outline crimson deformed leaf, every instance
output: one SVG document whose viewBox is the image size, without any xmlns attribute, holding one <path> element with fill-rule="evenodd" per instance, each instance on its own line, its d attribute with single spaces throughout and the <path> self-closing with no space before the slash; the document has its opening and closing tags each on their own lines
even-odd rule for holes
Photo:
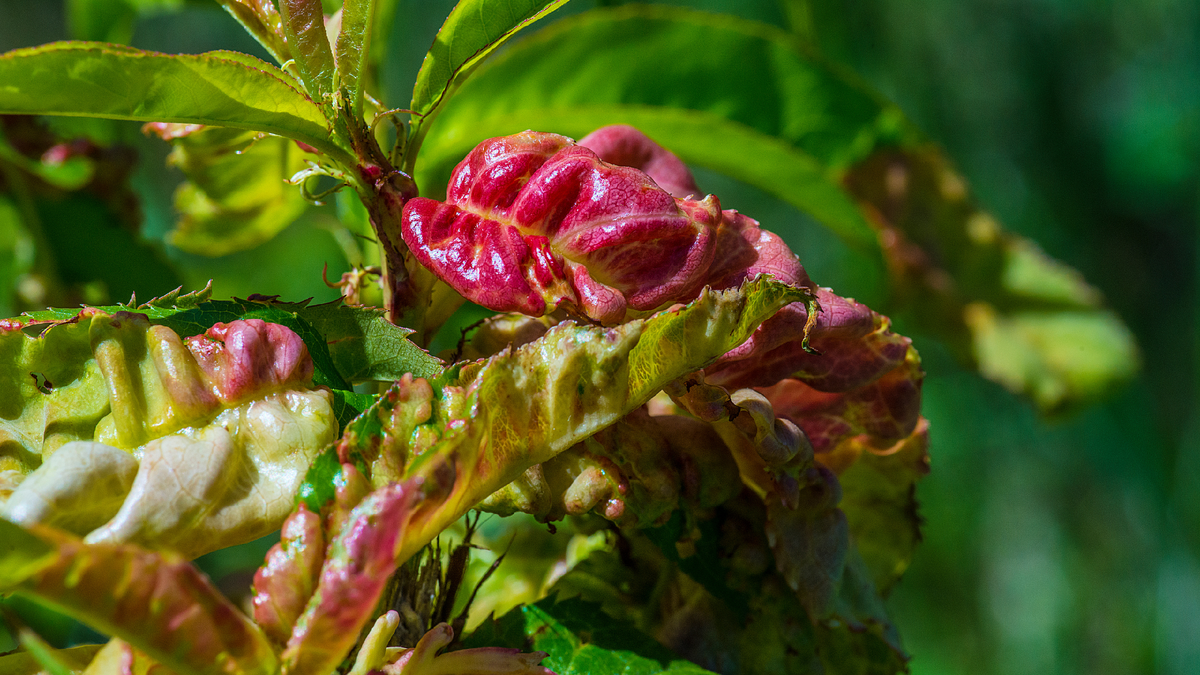
<svg viewBox="0 0 1200 675">
<path fill-rule="evenodd" d="M 1132 333 L 1075 271 L 1041 253 L 1031 242 L 1006 232 L 970 201 L 964 181 L 895 106 L 844 69 L 834 67 L 791 34 L 776 27 L 733 17 L 655 5 L 626 4 L 586 12 L 555 23 L 485 64 L 445 108 L 424 148 L 418 181 L 432 197 L 465 152 L 481 139 L 538 127 L 580 137 L 603 125 L 633 124 L 689 162 L 755 185 L 804 211 L 865 253 L 862 263 L 875 265 L 881 248 L 898 292 L 888 312 L 905 314 L 952 345 L 984 375 L 1030 397 L 1045 411 L 1065 410 L 1102 396 L 1132 376 L 1140 363 Z M 595 148 L 602 157 L 611 145 L 605 140 Z"/>
<path fill-rule="evenodd" d="M 410 200 L 404 207 L 402 234 L 419 260 L 468 299 L 492 309 L 542 315 L 561 305 L 609 325 L 621 321 L 629 311 L 648 312 L 674 301 L 692 298 L 704 282 L 715 253 L 717 230 L 723 220 L 719 204 L 713 197 L 702 201 L 676 200 L 640 171 L 602 162 L 589 150 L 555 134 L 527 133 L 482 142 L 454 171 L 445 203 L 421 198 Z"/>
<path fill-rule="evenodd" d="M 26 525 L 42 523 L 68 528 L 91 541 L 132 541 L 176 549 L 190 556 L 256 538 L 276 528 L 290 510 L 293 496 L 312 458 L 336 436 L 331 391 L 312 387 L 313 365 L 304 342 L 289 328 L 255 318 L 215 324 L 202 334 L 184 339 L 166 326 L 152 325 L 146 315 L 122 311 L 111 314 L 92 307 L 63 322 L 33 326 L 31 336 L 20 322 L 10 320 L 0 327 L 0 355 L 4 357 L 0 393 L 6 413 L 0 421 L 0 508 L 4 516 Z"/>
<path fill-rule="evenodd" d="M 301 505 L 284 523 L 281 529 L 281 541 L 270 549 L 263 565 L 256 574 L 254 580 L 255 595 L 253 601 L 254 619 L 272 641 L 280 646 L 285 645 L 290 637 L 292 629 L 316 587 L 317 579 L 325 554 L 324 531 L 319 517 Z"/>
</svg>

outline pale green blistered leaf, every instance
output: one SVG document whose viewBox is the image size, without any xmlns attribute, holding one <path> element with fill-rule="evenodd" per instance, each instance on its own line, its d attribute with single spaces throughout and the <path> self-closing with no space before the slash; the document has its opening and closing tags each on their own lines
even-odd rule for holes
<svg viewBox="0 0 1200 675">
<path fill-rule="evenodd" d="M 7 675 L 53 675 L 31 651 L 19 651 L 0 656 L 0 673 Z M 81 645 L 64 649 L 51 649 L 52 657 L 68 668 L 68 672 L 75 673 L 83 672 L 101 649 L 102 645 Z"/>
<path fill-rule="evenodd" d="M 248 56 L 231 52 L 213 52 L 197 55 L 170 55 L 99 43 L 61 42 L 38 47 L 11 51 L 0 57 L 0 112 L 49 115 L 88 116 L 154 122 L 172 122 L 235 127 L 291 137 L 330 153 L 346 155 L 330 141 L 322 111 L 292 84 L 293 80 L 275 67 Z"/>
<path fill-rule="evenodd" d="M 460 0 L 443 24 L 423 62 L 415 83 L 410 108 L 417 113 L 416 122 L 420 127 L 413 150 L 419 147 L 420 138 L 439 109 L 476 67 L 493 51 L 519 31 L 565 4 L 569 0 Z"/>
<path fill-rule="evenodd" d="M 1007 232 L 972 200 L 965 182 L 936 147 L 925 146 L 880 150 L 855 166 L 846 176 L 846 185 L 861 202 L 879 231 L 899 298 L 910 308 L 915 317 L 977 363 L 981 374 L 1029 397 L 1046 413 L 1063 412 L 1099 398 L 1134 376 L 1140 364 L 1134 337 L 1117 316 L 1103 307 L 1101 295 L 1077 272 L 1045 255 L 1033 242 Z"/>
<path fill-rule="evenodd" d="M 305 167 L 305 153 L 290 139 L 234 129 L 215 127 L 207 127 L 171 138 L 174 149 L 167 161 L 182 170 L 187 179 L 175 192 L 175 207 L 180 216 L 175 230 L 167 236 L 170 243 L 188 252 L 211 256 L 225 255 L 258 245 L 273 237 L 293 222 L 307 209 L 308 205 L 299 189 L 285 181 Z"/>
<path fill-rule="evenodd" d="M 530 469 L 479 504 L 478 509 L 507 516 L 520 511 L 546 522 L 593 511 L 625 528 L 662 525 L 682 504 L 690 509 L 707 510 L 737 495 L 743 489 L 737 464 L 722 440 L 705 422 L 677 415 L 650 416 L 641 408 L 544 463 Z"/>
<path fill-rule="evenodd" d="M 557 673 L 564 675 L 576 673 L 637 673 L 647 675 L 666 673 L 682 675 L 705 675 L 711 672 L 674 654 L 631 624 L 605 615 L 599 605 L 575 598 L 558 601 L 552 597 L 537 603 L 516 608 L 503 616 L 484 624 L 465 640 L 464 646 L 499 646 L 522 649 L 534 649 L 548 653 L 542 664 Z"/>
<path fill-rule="evenodd" d="M 39 335 L 29 335 L 18 325 L 0 325 L 1 399 L 5 408 L 0 429 L 0 513 L 24 525 L 46 523 L 88 535 L 89 541 L 135 541 L 174 548 L 191 556 L 254 539 L 275 530 L 290 511 L 294 495 L 311 461 L 338 433 L 331 391 L 311 388 L 313 365 L 299 336 L 282 326 L 252 319 L 216 325 L 204 335 L 183 340 L 169 328 L 151 325 L 143 314 L 88 309 L 69 321 L 42 327 Z"/>
<path fill-rule="evenodd" d="M 712 168 L 758 186 L 812 214 L 853 244 L 874 248 L 875 237 L 865 219 L 837 182 L 839 168 L 869 151 L 877 141 L 910 133 L 898 111 L 800 47 L 790 35 L 771 27 L 730 17 L 657 7 L 626 7 L 609 11 L 594 11 L 562 21 L 517 45 L 478 72 L 443 111 L 422 157 L 421 186 L 444 185 L 450 168 L 480 139 L 533 128 L 581 137 L 602 125 L 621 123 L 634 125 L 687 161 Z"/>
<path fill-rule="evenodd" d="M 407 339 L 412 331 L 388 322 L 382 309 L 372 307 L 344 305 L 341 301 L 319 304 L 281 302 L 272 298 L 221 300 L 210 300 L 211 290 L 207 289 L 182 296 L 172 294 L 135 306 L 112 306 L 96 308 L 106 312 L 135 311 L 146 315 L 152 324 L 163 325 L 185 336 L 201 333 L 217 322 L 228 322 L 243 318 L 257 318 L 287 326 L 304 340 L 316 369 L 313 382 L 337 389 L 349 389 L 349 383 L 373 380 L 395 380 L 407 373 L 428 378 L 439 376 L 443 367 L 440 361 Z M 53 309 L 25 314 L 39 321 L 64 321 L 76 316 L 80 310 Z"/>
<path fill-rule="evenodd" d="M 763 277 L 734 290 L 703 292 L 692 304 L 612 328 L 582 327 L 570 322 L 557 325 L 536 341 L 470 365 L 434 384 L 407 378 L 348 428 L 338 450 L 343 460 L 359 452 L 371 469 L 371 481 L 378 486 L 407 477 L 422 476 L 427 490 L 440 497 L 425 507 L 404 535 L 402 561 L 473 506 L 529 469 L 610 425 L 642 405 L 669 382 L 712 363 L 716 358 L 745 341 L 759 324 L 787 304 L 804 299 L 807 292 Z M 329 486 L 311 485 L 309 493 L 328 495 Z"/>
<path fill-rule="evenodd" d="M 0 586 L 0 592 L 16 592 L 34 597 L 99 630 L 122 638 L 181 675 L 202 675 L 232 673 L 271 675 L 277 671 L 277 658 L 261 631 L 212 585 L 204 575 L 177 554 L 151 552 L 132 545 L 88 545 L 71 536 L 44 527 L 25 532 L 52 550 L 52 562 L 17 584 Z M 122 579 L 126 582 L 114 585 L 114 579 Z"/>
</svg>

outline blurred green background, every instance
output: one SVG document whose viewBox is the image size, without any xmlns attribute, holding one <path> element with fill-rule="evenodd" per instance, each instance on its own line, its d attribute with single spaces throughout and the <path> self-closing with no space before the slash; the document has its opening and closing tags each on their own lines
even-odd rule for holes
<svg viewBox="0 0 1200 675">
<path fill-rule="evenodd" d="M 845 64 L 890 97 L 955 160 L 981 204 L 1010 229 L 1038 241 L 1049 254 L 1081 270 L 1132 328 L 1143 350 L 1143 374 L 1108 400 L 1064 419 L 1043 420 L 1028 402 L 963 368 L 943 345 L 899 319 L 898 330 L 915 338 L 927 370 L 924 412 L 933 424 L 933 473 L 919 485 L 926 539 L 889 605 L 911 654 L 913 673 L 1200 673 L 1200 411 L 1196 388 L 1200 193 L 1200 5 L 1192 0 L 930 0 L 915 4 L 875 0 L 676 0 L 666 3 L 735 14 L 803 31 L 827 58 Z M 136 277 L 139 296 L 215 280 L 215 295 L 279 294 L 288 299 L 337 297 L 320 279 L 325 264 L 332 280 L 348 266 L 332 230 L 333 208 L 313 211 L 266 244 L 222 259 L 203 258 L 161 244 L 173 223 L 171 192 L 183 175 L 164 166 L 166 144 L 143 137 L 136 125 L 114 125 L 115 138 L 139 150 L 132 184 L 142 201 L 141 246 L 127 234 L 93 273 L 110 281 L 96 292 L 125 301 L 123 282 Z M 873 304 L 882 301 L 884 277 L 803 214 L 763 193 L 720 176 L 701 171 L 700 187 L 786 236 L 817 282 Z M 145 14 L 129 27 L 131 45 L 164 51 L 262 50 L 212 2 L 158 2 L 175 10 Z M 383 79 L 394 100 L 408 87 L 438 25 L 453 3 L 445 0 L 403 1 Z M 63 3 L 1 0 L 0 51 L 68 37 Z M 88 211 L 42 215 L 61 241 L 105 241 L 124 229 Z M 574 0 L 561 15 L 619 1 Z M 238 566 L 222 559 L 210 573 L 227 577 Z"/>
</svg>

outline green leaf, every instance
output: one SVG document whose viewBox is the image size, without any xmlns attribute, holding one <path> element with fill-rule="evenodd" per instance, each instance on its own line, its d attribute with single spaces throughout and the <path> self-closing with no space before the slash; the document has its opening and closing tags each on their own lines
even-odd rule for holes
<svg viewBox="0 0 1200 675">
<path fill-rule="evenodd" d="M 101 43 L 63 42 L 13 51 L 0 55 L 0 112 L 49 115 L 86 116 L 154 122 L 177 122 L 249 129 L 294 138 L 333 155 L 348 156 L 329 139 L 324 117 L 318 107 L 292 84 L 292 78 L 273 66 L 245 55 L 228 52 L 213 52 L 197 55 L 170 55 Z"/>
<path fill-rule="evenodd" d="M 882 149 L 855 165 L 846 178 L 847 187 L 860 200 L 889 245 L 885 249 L 898 296 L 905 299 L 913 317 L 975 363 L 982 375 L 1028 397 L 1045 413 L 1058 415 L 1099 399 L 1133 377 L 1141 364 L 1133 334 L 1117 316 L 1103 306 L 1102 296 L 1078 272 L 1044 254 L 1033 242 L 1006 231 L 973 201 L 964 180 L 936 147 L 918 145 Z"/>
<path fill-rule="evenodd" d="M 376 0 L 345 0 L 342 10 L 342 27 L 336 42 L 338 72 L 343 90 L 349 97 L 352 113 L 355 119 L 361 119 L 363 112 L 363 98 L 364 74 L 368 63 L 371 46 L 371 36 Z"/>
<path fill-rule="evenodd" d="M 86 545 L 77 539 L 48 529 L 27 534 L 40 540 L 51 552 L 51 562 L 17 586 L 16 591 L 33 597 L 108 634 L 117 635 L 181 675 L 204 675 L 237 672 L 249 675 L 274 673 L 279 661 L 260 629 L 219 592 L 204 575 L 177 554 L 152 552 L 130 545 Z M 122 579 L 126 582 L 114 585 L 113 579 Z"/>
<path fill-rule="evenodd" d="M 875 587 L 885 597 L 898 582 L 910 564 L 914 550 L 921 539 L 921 525 L 915 487 L 917 482 L 929 472 L 928 439 L 928 422 L 922 421 L 913 435 L 881 455 L 865 449 L 853 464 L 838 476 L 844 494 L 839 506 L 847 516 L 851 536 Z"/>
<path fill-rule="evenodd" d="M 54 561 L 54 547 L 19 526 L 0 516 L 0 593 L 6 593 Z"/>
<path fill-rule="evenodd" d="M 421 136 L 440 108 L 456 89 L 487 56 L 516 33 L 564 5 L 569 0 L 461 0 L 450 13 L 437 35 L 418 72 L 410 108 L 419 116 L 414 123 L 418 126 L 413 151 L 419 146 Z"/>
<path fill-rule="evenodd" d="M 503 135 L 530 128 L 581 136 L 604 124 L 631 123 L 687 161 L 712 168 L 755 185 L 809 212 L 852 244 L 874 249 L 875 234 L 839 184 L 839 169 L 868 151 L 879 141 L 910 133 L 897 110 L 806 51 L 789 35 L 768 26 L 729 17 L 657 7 L 628 7 L 607 11 L 595 11 L 560 21 L 518 44 L 480 70 L 445 108 L 424 150 L 422 186 L 439 185 L 465 151 L 484 137 Z"/>
<path fill-rule="evenodd" d="M 605 615 L 598 604 L 575 598 L 558 601 L 548 598 L 534 604 L 521 606 L 499 618 L 483 624 L 464 640 L 465 648 L 493 646 L 544 651 L 548 654 L 543 662 L 544 666 L 559 674 L 592 673 L 635 673 L 649 675 L 668 673 L 683 675 L 704 675 L 711 672 L 675 655 L 629 623 Z"/>
<path fill-rule="evenodd" d="M 1103 397 L 1119 385 L 1133 378 L 1140 367 L 1140 359 L 1133 335 L 1117 315 L 1106 310 L 1083 310 L 999 312 L 989 305 L 978 303 L 966 308 L 966 323 L 971 328 L 973 350 L 982 374 L 1016 392 L 1026 394 L 1045 412 L 1062 413 Z"/>
<path fill-rule="evenodd" d="M 31 651 L 19 651 L 0 656 L 0 672 L 9 675 L 51 675 L 44 663 Z M 103 645 L 80 645 L 64 649 L 50 650 L 53 658 L 69 668 L 68 672 L 75 673 L 83 672 L 101 649 Z"/>
<path fill-rule="evenodd" d="M 189 178 L 175 192 L 175 208 L 181 214 L 176 229 L 168 235 L 168 242 L 186 251 L 209 256 L 220 256 L 253 247 L 275 236 L 307 210 L 308 204 L 298 188 L 285 182 L 306 166 L 304 152 L 290 139 L 242 130 L 218 127 L 205 127 L 196 131 L 172 137 L 170 141 L 175 147 L 168 159 L 169 163 L 179 168 Z"/>
<path fill-rule="evenodd" d="M 279 0 L 278 5 L 284 31 L 291 54 L 298 66 L 307 91 L 323 109 L 329 110 L 333 103 L 335 68 L 334 60 L 325 26 L 322 4 L 319 0 Z"/>
<path fill-rule="evenodd" d="M 25 650 L 31 654 L 49 675 L 72 675 L 75 671 L 56 654 L 56 650 L 38 635 L 28 628 L 21 628 L 18 632 L 18 639 Z"/>
<path fill-rule="evenodd" d="M 272 0 L 217 0 L 228 12 L 281 64 L 292 57 L 283 34 L 281 18 Z"/>
</svg>

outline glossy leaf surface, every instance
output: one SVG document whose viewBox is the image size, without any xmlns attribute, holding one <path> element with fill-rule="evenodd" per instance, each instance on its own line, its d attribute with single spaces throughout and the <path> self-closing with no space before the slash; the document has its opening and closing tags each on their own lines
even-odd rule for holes
<svg viewBox="0 0 1200 675">
<path fill-rule="evenodd" d="M 88 535 L 88 541 L 133 541 L 172 548 L 191 555 L 256 538 L 274 529 L 290 510 L 291 499 L 313 456 L 337 434 L 330 391 L 311 389 L 313 366 L 302 340 L 286 327 L 253 319 L 221 323 L 185 341 L 165 326 L 152 326 L 143 314 L 88 309 L 74 319 L 45 328 L 40 336 L 28 336 L 19 325 L 6 328 L 0 336 L 7 359 L 4 398 L 10 409 L 0 429 L 4 439 L 4 516 L 25 524 L 48 523 Z"/>
<path fill-rule="evenodd" d="M 323 110 L 333 106 L 335 64 L 326 29 L 321 0 L 281 0 L 278 4 L 282 27 L 291 56 L 295 59 L 308 94 Z"/>
<path fill-rule="evenodd" d="M 328 139 L 324 118 L 316 105 L 293 85 L 291 78 L 273 66 L 248 56 L 231 52 L 214 52 L 198 55 L 170 55 L 99 43 L 61 42 L 39 47 L 15 50 L 0 56 L 0 112 L 53 115 L 90 116 L 153 122 L 170 122 L 234 127 L 287 136 L 328 151 L 339 152 Z"/>
<path fill-rule="evenodd" d="M 425 58 L 417 77 L 410 108 L 423 116 L 431 116 L 463 78 L 494 50 L 519 31 L 563 5 L 568 0 L 461 0 L 450 13 Z"/>
<path fill-rule="evenodd" d="M 270 0 L 218 0 L 228 13 L 232 16 L 281 64 L 290 58 L 291 53 L 283 34 L 281 18 L 275 4 Z"/>
<path fill-rule="evenodd" d="M 468 299 L 496 310 L 517 310 L 537 317 L 560 306 L 607 324 L 693 297 L 709 275 L 724 217 L 714 197 L 699 201 L 674 199 L 640 171 L 602 162 L 589 150 L 555 134 L 528 132 L 482 142 L 455 170 L 445 203 L 419 197 L 405 204 L 401 233 L 418 260 Z"/>
</svg>

